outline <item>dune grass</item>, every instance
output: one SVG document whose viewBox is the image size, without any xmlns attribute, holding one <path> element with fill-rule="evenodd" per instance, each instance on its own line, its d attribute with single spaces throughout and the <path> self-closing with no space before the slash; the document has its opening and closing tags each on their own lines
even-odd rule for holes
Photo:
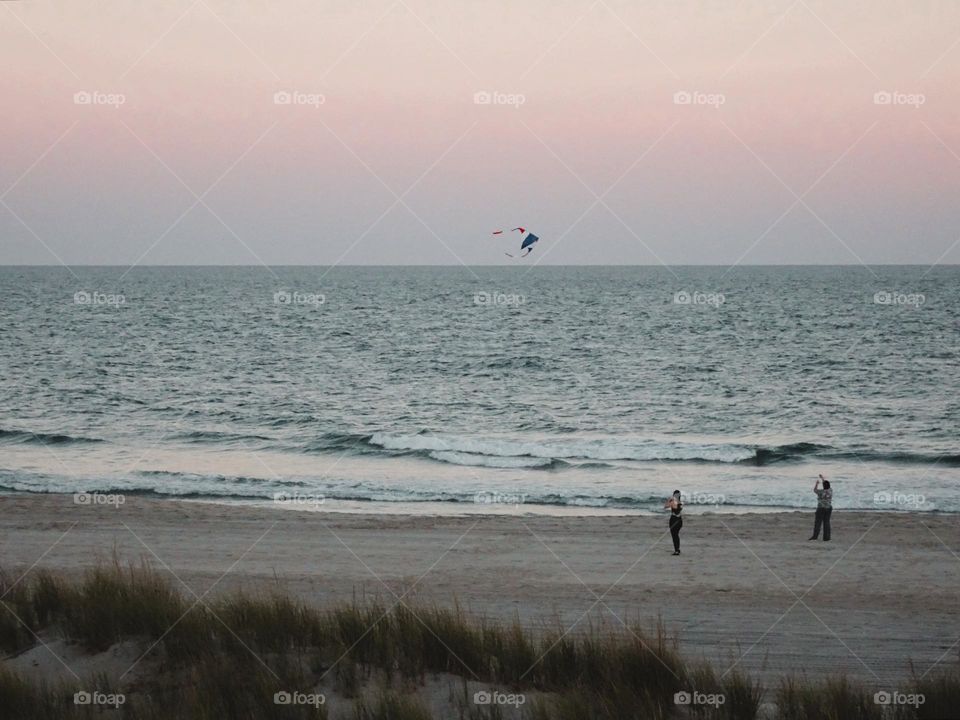
<svg viewBox="0 0 960 720">
<path fill-rule="evenodd" d="M 314 608 L 282 592 L 257 595 L 234 593 L 199 601 L 148 565 L 125 567 L 116 562 L 95 568 L 73 583 L 41 570 L 18 582 L 0 573 L 0 590 L 7 611 L 0 613 L 0 648 L 14 655 L 36 644 L 41 633 L 77 643 L 91 653 L 104 651 L 121 641 L 134 641 L 147 652 L 125 682 L 126 701 L 112 716 L 127 718 L 328 718 L 326 704 L 285 704 L 274 701 L 277 692 L 315 693 L 324 687 L 350 706 L 355 720 L 427 720 L 432 716 L 415 694 L 429 675 L 442 673 L 462 678 L 464 693 L 459 703 L 459 716 L 468 720 L 492 720 L 509 715 L 501 707 L 474 705 L 466 683 L 530 695 L 520 714 L 530 720 L 620 720 L 634 718 L 718 718 L 754 720 L 764 699 L 775 703 L 779 720 L 914 718 L 948 717 L 960 704 L 960 676 L 955 669 L 903 683 L 926 696 L 924 705 L 883 711 L 871 692 L 840 677 L 819 682 L 786 677 L 774 691 L 767 691 L 740 670 L 718 678 L 710 665 L 687 663 L 660 626 L 649 632 L 637 624 L 626 628 L 589 624 L 570 634 L 560 627 L 531 630 L 516 623 L 492 623 L 470 617 L 461 606 L 406 605 L 356 600 L 324 609 Z M 0 704 L 12 718 L 100 718 L 96 708 L 73 704 L 74 685 L 38 685 L 0 668 Z M 685 705 L 675 702 L 676 693 L 693 690 L 725 697 L 722 705 Z M 106 678 L 86 682 L 106 693 Z"/>
<path fill-rule="evenodd" d="M 809 718 L 822 718 L 826 720 L 879 720 L 883 717 L 881 706 L 874 704 L 872 696 L 867 690 L 853 686 L 844 676 L 816 684 L 794 677 L 783 678 L 777 694 L 777 706 L 782 720 L 805 720 Z"/>
<path fill-rule="evenodd" d="M 432 720 L 432 716 L 429 711 L 417 698 L 392 692 L 383 692 L 374 701 L 360 700 L 354 705 L 353 716 L 354 720 Z"/>
</svg>

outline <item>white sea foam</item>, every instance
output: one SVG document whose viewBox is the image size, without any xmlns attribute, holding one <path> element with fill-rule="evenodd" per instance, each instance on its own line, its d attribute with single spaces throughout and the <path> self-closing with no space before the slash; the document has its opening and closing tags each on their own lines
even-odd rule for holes
<svg viewBox="0 0 960 720">
<path fill-rule="evenodd" d="M 503 438 L 424 434 L 408 435 L 393 435 L 386 433 L 375 433 L 369 442 L 389 450 L 402 451 L 428 451 L 436 459 L 462 464 L 490 465 L 490 458 L 529 458 L 537 462 L 526 467 L 548 464 L 553 459 L 610 461 L 617 460 L 698 460 L 731 463 L 749 459 L 754 456 L 754 450 L 746 446 L 731 444 L 701 444 L 645 439 L 626 440 L 621 438 L 566 438 L 519 441 Z M 476 463 L 464 462 L 475 458 Z M 520 467 L 518 464 L 504 467 Z"/>
<path fill-rule="evenodd" d="M 544 458 L 521 456 L 495 456 L 472 453 L 452 451 L 432 451 L 429 456 L 437 460 L 457 465 L 490 467 L 495 468 L 532 468 L 543 467 L 551 464 L 553 460 L 549 458 Z"/>
</svg>

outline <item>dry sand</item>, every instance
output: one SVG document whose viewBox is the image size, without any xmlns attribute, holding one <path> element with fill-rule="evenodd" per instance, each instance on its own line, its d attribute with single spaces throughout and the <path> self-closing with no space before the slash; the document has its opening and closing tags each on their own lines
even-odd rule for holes
<svg viewBox="0 0 960 720">
<path fill-rule="evenodd" d="M 912 661 L 920 674 L 935 664 L 958 661 L 960 565 L 960 522 L 951 515 L 835 512 L 832 542 L 807 542 L 814 514 L 685 514 L 682 556 L 673 558 L 666 517 L 552 517 L 508 516 L 432 517 L 357 515 L 301 511 L 285 508 L 128 498 L 122 506 L 77 506 L 71 496 L 0 495 L 0 566 L 14 577 L 38 567 L 75 575 L 116 553 L 125 560 L 149 559 L 199 595 L 278 584 L 319 606 L 357 594 L 378 595 L 390 605 L 399 596 L 448 604 L 456 598 L 474 614 L 536 624 L 544 620 L 565 625 L 636 621 L 652 627 L 660 618 L 688 656 L 712 659 L 721 673 L 734 662 L 772 682 L 782 673 L 805 672 L 813 678 L 840 671 L 874 686 L 902 687 Z"/>
</svg>

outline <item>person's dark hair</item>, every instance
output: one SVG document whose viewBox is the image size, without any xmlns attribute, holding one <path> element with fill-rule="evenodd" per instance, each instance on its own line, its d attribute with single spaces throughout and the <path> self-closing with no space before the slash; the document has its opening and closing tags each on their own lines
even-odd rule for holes
<svg viewBox="0 0 960 720">
<path fill-rule="evenodd" d="M 825 480 L 824 479 L 823 485 L 824 489 L 830 489 L 831 486 L 829 481 Z"/>
<path fill-rule="evenodd" d="M 675 490 L 673 493 L 674 496 L 678 496 L 681 494 L 680 490 Z"/>
</svg>

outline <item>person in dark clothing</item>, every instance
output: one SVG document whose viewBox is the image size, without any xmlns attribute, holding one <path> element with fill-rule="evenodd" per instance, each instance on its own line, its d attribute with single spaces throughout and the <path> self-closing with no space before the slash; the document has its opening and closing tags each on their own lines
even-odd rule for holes
<svg viewBox="0 0 960 720">
<path fill-rule="evenodd" d="M 832 512 L 832 492 L 830 482 L 824 479 L 822 473 L 815 483 L 814 490 L 818 498 L 813 535 L 807 540 L 818 540 L 822 524 L 823 529 L 823 541 L 830 541 L 831 533 L 831 527 L 830 520 Z M 823 488 L 818 487 L 823 480 Z"/>
<path fill-rule="evenodd" d="M 681 500 L 681 494 L 679 490 L 675 490 L 671 498 L 666 501 L 664 508 L 671 510 L 671 515 L 669 519 L 669 529 L 672 537 L 674 548 L 673 556 L 680 555 L 680 540 L 679 535 L 683 523 L 681 515 L 683 506 Z"/>
</svg>

